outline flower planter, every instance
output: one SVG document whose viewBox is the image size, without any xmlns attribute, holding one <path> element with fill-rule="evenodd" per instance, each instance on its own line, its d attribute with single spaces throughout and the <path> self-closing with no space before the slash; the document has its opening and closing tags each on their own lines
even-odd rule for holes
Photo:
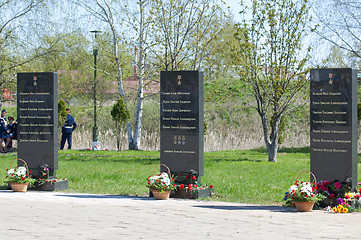
<svg viewBox="0 0 361 240">
<path fill-rule="evenodd" d="M 16 192 L 26 192 L 28 187 L 28 183 L 17 183 L 11 182 L 10 184 L 13 191 Z"/>
<path fill-rule="evenodd" d="M 159 200 L 168 200 L 170 195 L 170 192 L 172 191 L 166 191 L 162 192 L 157 190 L 152 190 L 152 191 L 154 198 L 154 199 Z"/>
<path fill-rule="evenodd" d="M 313 201 L 309 202 L 295 202 L 295 204 L 297 211 L 302 212 L 309 212 L 313 210 L 313 207 L 315 202 Z"/>
</svg>

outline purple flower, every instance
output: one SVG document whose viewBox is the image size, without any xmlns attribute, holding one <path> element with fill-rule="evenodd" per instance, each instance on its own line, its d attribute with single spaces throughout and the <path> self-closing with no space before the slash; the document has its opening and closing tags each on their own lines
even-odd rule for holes
<svg viewBox="0 0 361 240">
<path fill-rule="evenodd" d="M 338 198 L 337 201 L 337 205 L 342 205 L 343 203 L 343 199 L 342 198 Z"/>
</svg>

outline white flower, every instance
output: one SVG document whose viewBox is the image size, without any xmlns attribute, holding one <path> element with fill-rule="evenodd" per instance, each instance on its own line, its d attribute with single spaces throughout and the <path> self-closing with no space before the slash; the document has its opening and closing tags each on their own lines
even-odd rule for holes
<svg viewBox="0 0 361 240">
<path fill-rule="evenodd" d="M 170 180 L 171 179 L 167 178 L 163 180 L 165 184 L 166 185 L 170 185 Z"/>
<path fill-rule="evenodd" d="M 290 194 L 293 190 L 296 191 L 298 190 L 298 186 L 296 185 L 292 185 L 289 189 L 288 191 Z"/>
<path fill-rule="evenodd" d="M 11 175 L 15 173 L 14 169 L 9 169 L 11 170 L 8 170 L 7 174 L 10 175 Z"/>
<path fill-rule="evenodd" d="M 163 177 L 161 178 L 165 178 L 163 179 L 168 178 L 169 178 L 168 174 L 164 172 L 163 172 L 161 176 Z"/>
<path fill-rule="evenodd" d="M 20 177 L 20 176 L 24 176 L 25 178 L 26 174 L 26 168 L 24 167 L 19 167 L 16 172 L 16 175 Z"/>
</svg>

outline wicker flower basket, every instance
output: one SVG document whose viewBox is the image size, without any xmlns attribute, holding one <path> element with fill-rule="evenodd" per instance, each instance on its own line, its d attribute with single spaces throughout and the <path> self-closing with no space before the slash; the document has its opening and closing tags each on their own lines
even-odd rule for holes
<svg viewBox="0 0 361 240">
<path fill-rule="evenodd" d="M 151 189 L 151 190 L 153 194 L 154 199 L 159 200 L 169 200 L 170 195 L 171 191 L 162 191 L 164 192 L 157 190 Z M 158 166 L 162 166 L 166 167 L 168 171 L 168 173 L 169 177 L 171 173 L 169 167 L 164 164 L 160 164 L 155 167 L 154 168 L 152 172 L 152 176 L 153 175 L 155 170 Z"/>
<path fill-rule="evenodd" d="M 15 192 L 26 192 L 28 187 L 28 183 L 18 183 L 10 182 L 10 185 L 14 193 Z"/>
<path fill-rule="evenodd" d="M 9 183 L 11 187 L 14 192 L 26 192 L 28 188 L 29 183 L 21 183 L 11 182 Z M 23 162 L 25 167 L 26 167 L 28 175 L 29 173 L 30 175 L 30 172 L 27 164 L 23 159 L 17 158 L 19 159 L 15 159 L 11 162 L 11 166 L 15 160 L 19 160 Z"/>
<path fill-rule="evenodd" d="M 311 202 L 295 202 L 295 204 L 297 211 L 302 212 L 308 212 L 312 211 L 315 203 L 314 201 L 309 201 Z M 314 184 L 315 186 L 317 182 L 315 175 L 311 172 L 309 171 L 301 171 L 298 175 L 296 179 L 296 181 L 297 181 L 300 175 L 305 172 L 309 173 L 313 176 Z"/>
<path fill-rule="evenodd" d="M 313 201 L 309 202 L 295 202 L 295 204 L 297 211 L 302 212 L 309 212 L 313 210 L 313 207 L 315 203 L 316 202 Z"/>
<path fill-rule="evenodd" d="M 166 191 L 162 192 L 157 190 L 152 190 L 152 191 L 154 198 L 154 199 L 159 200 L 168 200 L 170 196 L 170 192 L 172 191 Z"/>
</svg>

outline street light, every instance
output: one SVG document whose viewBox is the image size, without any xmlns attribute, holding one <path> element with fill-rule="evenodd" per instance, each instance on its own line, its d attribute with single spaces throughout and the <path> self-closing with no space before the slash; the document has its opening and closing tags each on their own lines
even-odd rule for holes
<svg viewBox="0 0 361 240">
<path fill-rule="evenodd" d="M 96 105 L 97 107 L 96 98 L 96 91 L 97 83 L 96 78 L 97 64 L 96 62 L 98 53 L 97 44 L 97 36 L 101 31 L 94 30 L 89 32 L 94 33 L 93 51 L 94 59 L 94 87 L 93 91 L 94 97 L 94 118 L 93 137 L 93 142 L 98 142 L 98 136 L 97 132 L 98 128 L 97 126 L 97 122 Z"/>
</svg>

